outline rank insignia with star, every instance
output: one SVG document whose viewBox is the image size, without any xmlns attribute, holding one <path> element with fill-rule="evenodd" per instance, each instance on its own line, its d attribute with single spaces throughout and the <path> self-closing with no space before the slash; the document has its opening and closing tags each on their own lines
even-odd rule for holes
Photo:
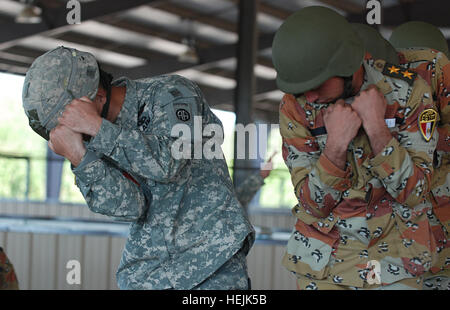
<svg viewBox="0 0 450 310">
<path fill-rule="evenodd" d="M 387 76 L 406 81 L 410 86 L 413 85 L 415 79 L 417 75 L 418 74 L 408 69 L 404 69 L 400 67 L 393 64 L 386 63 L 382 72 L 382 74 Z"/>
</svg>

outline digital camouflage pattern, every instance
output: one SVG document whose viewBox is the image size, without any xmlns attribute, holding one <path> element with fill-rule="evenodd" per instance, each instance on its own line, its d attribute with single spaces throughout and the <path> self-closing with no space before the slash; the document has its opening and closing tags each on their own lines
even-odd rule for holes
<svg viewBox="0 0 450 310">
<path fill-rule="evenodd" d="M 193 288 L 196 290 L 246 290 L 250 289 L 249 278 L 243 275 L 247 275 L 247 270 L 246 255 L 244 250 L 241 250 L 237 253 L 206 280 L 201 283 Z"/>
<path fill-rule="evenodd" d="M 92 54 L 61 46 L 45 53 L 37 58 L 28 70 L 24 81 L 22 95 L 23 107 L 28 118 L 30 127 L 37 133 L 47 140 L 49 140 L 49 133 L 57 124 L 57 118 L 67 104 L 68 104 L 75 98 L 86 96 L 93 100 L 98 90 L 99 78 L 99 71 L 97 62 Z"/>
<path fill-rule="evenodd" d="M 193 116 L 202 116 L 202 127 L 208 124 L 222 125 L 220 121 L 211 111 L 198 87 L 191 81 L 176 75 L 144 79 L 135 81 L 123 78 L 114 82 L 114 86 L 126 86 L 126 97 L 117 120 L 113 123 L 103 119 L 99 132 L 87 145 L 87 152 L 82 161 L 73 171 L 76 176 L 76 182 L 92 211 L 131 222 L 130 232 L 117 273 L 118 286 L 122 289 L 193 289 L 212 275 L 241 249 L 247 254 L 254 241 L 254 231 L 235 195 L 225 159 L 173 159 L 171 148 L 178 136 L 172 136 L 172 126 L 183 123 L 193 130 Z M 228 274 L 227 283 L 233 282 L 237 285 L 248 278 L 245 273 Z M 221 286 L 219 281 L 214 289 L 229 289 L 227 285 Z M 202 145 L 211 137 L 203 136 Z"/>
<path fill-rule="evenodd" d="M 437 131 L 428 143 L 419 131 L 417 119 L 423 110 L 434 107 L 431 86 L 419 75 L 404 69 L 396 78 L 382 73 L 389 67 L 384 60 L 374 60 L 367 53 L 363 64 L 365 71 L 362 90 L 374 83 L 386 97 L 388 103 L 386 115 L 393 138 L 376 157 L 372 152 L 367 135 L 362 130 L 349 145 L 346 170 L 342 171 L 333 165 L 323 153 L 327 136 L 322 130 L 324 126 L 323 115 L 328 105 L 307 102 L 305 96 L 297 97 L 286 94 L 280 105 L 280 130 L 283 141 L 283 157 L 289 169 L 299 204 L 293 208 L 293 213 L 298 219 L 289 241 L 283 263 L 288 269 L 310 279 L 333 284 L 363 288 L 367 284 L 368 262 L 373 259 L 381 263 L 381 284 L 386 285 L 406 279 L 420 278 L 437 260 L 437 246 L 427 217 L 431 210 L 431 203 L 427 197 L 430 190 L 433 167 L 433 155 L 437 142 Z"/>
<path fill-rule="evenodd" d="M 434 163 L 435 167 L 432 180 L 431 199 L 433 206 L 433 211 L 429 216 L 429 220 L 438 246 L 439 258 L 436 264 L 432 266 L 429 273 L 425 277 L 425 284 L 424 288 L 447 288 L 447 285 L 443 285 L 442 276 L 446 276 L 450 280 L 450 242 L 449 238 L 450 224 L 450 63 L 447 57 L 442 53 L 433 49 L 419 48 L 410 48 L 408 49 L 401 49 L 399 54 L 402 67 L 414 70 L 431 85 L 433 93 L 433 99 L 440 117 L 437 129 L 439 137 L 435 155 Z M 429 277 L 440 280 L 436 281 L 428 280 Z M 442 275 L 438 277 L 436 275 Z"/>
<path fill-rule="evenodd" d="M 0 290 L 17 290 L 19 289 L 18 282 L 13 265 L 12 264 L 9 260 L 6 254 L 0 246 Z"/>
<path fill-rule="evenodd" d="M 236 195 L 239 201 L 244 208 L 246 208 L 256 194 L 264 184 L 264 180 L 259 172 L 254 174 L 253 174 L 246 178 L 241 184 L 237 186 L 236 191 Z"/>
</svg>

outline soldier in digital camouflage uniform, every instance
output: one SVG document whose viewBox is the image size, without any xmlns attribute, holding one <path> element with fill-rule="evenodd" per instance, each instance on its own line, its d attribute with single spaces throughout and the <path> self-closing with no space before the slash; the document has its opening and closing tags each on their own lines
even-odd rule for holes
<svg viewBox="0 0 450 310">
<path fill-rule="evenodd" d="M 283 265 L 298 276 L 298 289 L 422 289 L 423 275 L 437 260 L 437 247 L 427 216 L 432 207 L 429 197 L 433 167 L 433 155 L 437 142 L 437 133 L 433 130 L 437 116 L 432 97 L 431 84 L 415 72 L 390 66 L 382 59 L 374 60 L 364 49 L 363 44 L 346 20 L 334 11 L 323 7 L 308 7 L 290 16 L 276 32 L 272 48 L 274 66 L 277 71 L 277 85 L 286 93 L 280 105 L 280 130 L 283 140 L 283 157 L 289 169 L 299 204 L 292 210 L 297 222 L 287 246 L 287 252 L 283 260 Z M 380 267 L 380 282 L 374 282 L 372 267 L 375 263 Z"/>
<path fill-rule="evenodd" d="M 9 260 L 6 254 L 0 246 L 0 290 L 17 290 L 19 289 L 18 282 L 13 265 L 12 264 Z"/>
<path fill-rule="evenodd" d="M 49 148 L 71 161 L 77 184 L 91 211 L 132 223 L 117 274 L 118 287 L 122 289 L 248 289 L 246 256 L 254 241 L 254 230 L 235 196 L 226 163 L 223 157 L 209 159 L 174 156 L 172 148 L 179 152 L 179 132 L 171 132 L 175 125 L 194 130 L 191 136 L 180 137 L 203 147 L 214 135 L 194 131 L 195 126 L 214 125 L 222 129 L 221 122 L 210 110 L 198 86 L 185 78 L 175 75 L 133 80 L 121 78 L 111 83 L 112 77 L 100 70 L 94 57 L 90 54 L 69 48 L 59 47 L 42 55 L 34 61 L 26 76 L 23 89 L 23 105 L 31 126 L 37 133 L 49 140 Z"/>
<path fill-rule="evenodd" d="M 413 21 L 401 25 L 394 30 L 389 40 L 398 48 L 401 66 L 407 69 L 414 70 L 432 86 L 433 96 L 440 118 L 437 129 L 439 137 L 435 157 L 435 170 L 433 174 L 431 194 L 432 194 L 433 212 L 429 214 L 429 220 L 438 246 L 439 258 L 437 262 L 424 276 L 424 289 L 437 289 L 450 290 L 450 242 L 449 238 L 450 224 L 450 107 L 450 64 L 448 59 L 449 53 L 446 39 L 440 30 L 432 24 L 418 21 Z"/>
</svg>

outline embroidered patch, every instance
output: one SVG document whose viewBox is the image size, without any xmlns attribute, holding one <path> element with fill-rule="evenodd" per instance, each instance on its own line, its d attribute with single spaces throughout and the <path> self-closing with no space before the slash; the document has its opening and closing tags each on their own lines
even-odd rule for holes
<svg viewBox="0 0 450 310">
<path fill-rule="evenodd" d="M 185 122 L 189 121 L 191 117 L 189 112 L 187 110 L 183 109 L 180 109 L 176 110 L 176 115 L 179 120 Z"/>
<path fill-rule="evenodd" d="M 150 120 L 150 118 L 149 117 L 144 115 L 145 116 L 140 117 L 138 121 L 138 126 L 142 131 L 146 131 L 149 126 Z"/>
<path fill-rule="evenodd" d="M 410 86 L 413 85 L 415 79 L 417 75 L 418 74 L 408 69 L 404 69 L 398 66 L 388 63 L 386 63 L 382 72 L 382 74 L 387 76 L 406 81 Z"/>
<path fill-rule="evenodd" d="M 425 139 L 427 142 L 431 140 L 437 122 L 438 116 L 437 112 L 433 109 L 426 109 L 420 114 L 418 119 L 420 131 L 422 135 Z"/>
</svg>

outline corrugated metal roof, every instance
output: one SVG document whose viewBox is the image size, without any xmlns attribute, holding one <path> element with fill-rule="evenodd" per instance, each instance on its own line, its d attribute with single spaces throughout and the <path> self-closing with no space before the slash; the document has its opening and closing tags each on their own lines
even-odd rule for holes
<svg viewBox="0 0 450 310">
<path fill-rule="evenodd" d="M 35 0 L 34 4 L 42 9 L 43 22 L 33 25 L 16 24 L 14 20 L 24 7 L 24 3 L 18 0 L 0 0 L 0 71 L 24 74 L 34 58 L 58 45 L 65 45 L 92 52 L 104 66 L 108 70 L 117 75 L 125 74 L 133 78 L 176 72 L 185 75 L 198 83 L 208 94 L 214 89 L 222 90 L 223 98 L 207 98 L 211 105 L 230 106 L 232 98 L 226 91 L 232 91 L 236 83 L 234 79 L 236 65 L 235 52 L 238 39 L 238 0 L 172 0 L 168 1 L 142 0 L 81 0 L 81 25 L 68 25 L 65 16 L 69 11 L 66 7 L 67 0 Z M 255 71 L 257 90 L 254 107 L 273 114 L 281 97 L 281 92 L 277 91 L 274 80 L 276 75 L 272 67 L 270 46 L 273 35 L 285 18 L 302 7 L 313 5 L 321 5 L 331 7 L 354 21 L 365 21 L 366 0 L 259 0 L 257 20 L 259 39 L 259 52 Z M 413 5 L 425 2 L 419 0 L 399 3 L 395 0 L 385 0 L 383 4 L 383 14 L 415 14 Z M 178 57 L 188 50 L 187 41 L 197 50 L 199 57 L 199 64 L 182 63 Z M 384 34 L 389 33 L 391 25 L 385 25 L 382 30 Z M 426 0 L 448 6 L 447 1 Z M 403 15 L 398 17 L 398 24 L 406 21 Z M 436 20 L 436 16 L 430 16 L 430 22 Z M 447 25 L 437 25 L 450 27 L 450 20 Z M 426 16 L 422 16 L 422 20 L 426 20 Z"/>
</svg>

